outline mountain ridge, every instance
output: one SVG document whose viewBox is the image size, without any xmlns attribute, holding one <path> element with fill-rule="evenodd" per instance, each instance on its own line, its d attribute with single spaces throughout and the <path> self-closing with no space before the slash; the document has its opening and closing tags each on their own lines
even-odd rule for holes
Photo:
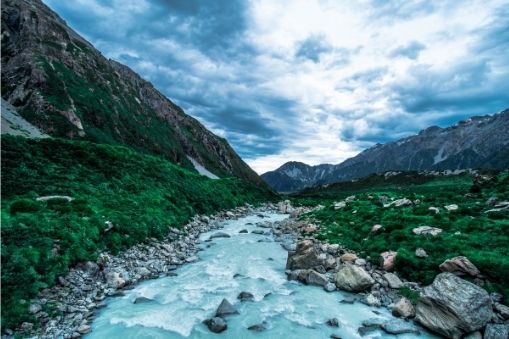
<svg viewBox="0 0 509 339">
<path fill-rule="evenodd" d="M 225 139 L 215 135 L 194 118 L 185 114 L 183 110 L 130 68 L 116 61 L 107 59 L 96 48 L 68 26 L 65 21 L 39 0 L 26 0 L 18 1 L 2 0 L 2 97 L 16 108 L 22 117 L 47 134 L 53 136 L 104 143 L 124 145 L 149 154 L 157 154 L 189 169 L 195 169 L 188 156 L 194 159 L 209 171 L 221 177 L 236 176 L 262 186 L 266 186 L 256 173 L 239 157 Z"/>
<path fill-rule="evenodd" d="M 432 126 L 422 130 L 414 135 L 384 144 L 377 144 L 364 150 L 355 156 L 335 165 L 325 164 L 312 166 L 297 162 L 287 162 L 277 169 L 260 175 L 271 187 L 279 192 L 294 192 L 310 187 L 361 178 L 371 174 L 393 171 L 450 170 L 473 168 L 500 169 L 509 168 L 509 108 L 498 113 L 493 115 L 475 116 L 444 128 Z"/>
</svg>

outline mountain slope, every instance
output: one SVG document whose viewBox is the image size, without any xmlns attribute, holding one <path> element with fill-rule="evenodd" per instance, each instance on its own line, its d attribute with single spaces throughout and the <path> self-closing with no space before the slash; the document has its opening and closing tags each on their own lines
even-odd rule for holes
<svg viewBox="0 0 509 339">
<path fill-rule="evenodd" d="M 261 176 L 272 188 L 281 192 L 287 192 L 296 191 L 307 187 L 344 181 L 364 177 L 370 174 L 392 171 L 450 170 L 472 168 L 501 169 L 509 168 L 509 109 L 491 116 L 474 117 L 450 127 L 442 128 L 435 126 L 427 128 L 415 135 L 382 145 L 378 144 L 337 165 L 326 165 L 310 166 L 301 163 L 296 167 L 295 162 L 289 162 L 274 171 L 265 173 Z"/>
<path fill-rule="evenodd" d="M 209 131 L 195 119 L 185 114 L 182 110 L 129 68 L 105 57 L 89 43 L 67 26 L 61 18 L 39 0 L 2 0 L 2 97 L 16 108 L 23 117 L 44 132 L 52 136 L 90 140 L 96 142 L 125 145 L 147 153 L 158 154 L 189 169 L 194 168 L 188 156 L 194 159 L 206 169 L 219 176 L 236 176 L 260 185 L 265 185 L 255 172 L 248 167 L 224 139 L 218 137 Z"/>
</svg>

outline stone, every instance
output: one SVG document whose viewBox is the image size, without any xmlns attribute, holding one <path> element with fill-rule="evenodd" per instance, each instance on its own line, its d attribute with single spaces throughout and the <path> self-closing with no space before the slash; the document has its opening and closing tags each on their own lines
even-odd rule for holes
<svg viewBox="0 0 509 339">
<path fill-rule="evenodd" d="M 248 230 L 247 229 L 243 229 L 239 231 L 240 234 L 244 233 L 248 233 Z"/>
<path fill-rule="evenodd" d="M 313 285 L 324 286 L 328 283 L 328 281 L 327 277 L 323 274 L 317 272 L 313 270 L 310 270 L 307 277 L 307 284 Z"/>
<path fill-rule="evenodd" d="M 134 301 L 133 303 L 136 304 L 140 304 L 144 303 L 153 302 L 154 300 L 149 298 L 143 297 L 137 297 Z"/>
<path fill-rule="evenodd" d="M 439 208 L 435 207 L 429 207 L 428 210 L 434 212 L 435 214 L 439 214 L 440 212 Z"/>
<path fill-rule="evenodd" d="M 203 323 L 207 326 L 210 331 L 216 333 L 220 333 L 226 330 L 227 328 L 227 324 L 225 320 L 219 317 L 215 317 L 213 318 L 204 320 Z"/>
<path fill-rule="evenodd" d="M 463 256 L 458 256 L 453 258 L 445 260 L 439 267 L 442 272 L 447 272 L 452 273 L 459 276 L 465 275 L 476 276 L 480 274 L 480 272 L 475 265 L 471 263 L 469 259 Z"/>
<path fill-rule="evenodd" d="M 209 237 L 209 239 L 220 238 L 228 238 L 232 237 L 228 234 L 224 232 L 217 232 L 213 234 Z"/>
<path fill-rule="evenodd" d="M 417 248 L 415 251 L 415 256 L 419 258 L 424 258 L 428 256 L 428 255 L 425 250 L 421 248 Z"/>
<path fill-rule="evenodd" d="M 29 305 L 29 313 L 31 314 L 35 314 L 41 311 L 42 310 L 42 306 L 40 304 L 36 303 Z"/>
<path fill-rule="evenodd" d="M 296 251 L 288 253 L 286 268 L 291 270 L 300 269 L 309 269 L 314 268 L 322 264 L 323 260 L 320 259 L 318 251 L 314 248 L 311 242 L 305 240 L 305 241 L 297 243 Z"/>
<path fill-rule="evenodd" d="M 397 252 L 391 251 L 381 252 L 379 259 L 380 267 L 386 271 L 390 271 L 394 269 L 395 262 L 394 262 L 397 255 Z"/>
<path fill-rule="evenodd" d="M 340 258 L 343 263 L 347 263 L 356 262 L 354 261 L 358 258 L 356 254 L 354 253 L 346 253 L 342 255 L 341 256 Z"/>
<path fill-rule="evenodd" d="M 252 234 L 263 235 L 265 232 L 262 230 L 256 229 L 251 232 Z"/>
<path fill-rule="evenodd" d="M 342 304 L 351 304 L 355 303 L 356 299 L 357 298 L 351 297 L 345 297 L 339 302 Z"/>
<path fill-rule="evenodd" d="M 430 226 L 424 225 L 426 226 L 421 226 L 413 229 L 412 232 L 417 235 L 427 235 L 436 236 L 442 232 L 442 229 Z"/>
<path fill-rule="evenodd" d="M 91 327 L 88 325 L 84 324 L 84 325 L 79 326 L 77 330 L 78 333 L 83 334 L 89 333 L 91 331 Z"/>
<path fill-rule="evenodd" d="M 345 207 L 346 207 L 346 202 L 342 201 L 338 202 L 335 202 L 334 205 L 334 209 L 337 210 L 341 209 Z"/>
<path fill-rule="evenodd" d="M 478 286 L 460 278 L 451 273 L 441 273 L 435 277 L 434 282 L 430 285 L 425 287 L 422 291 L 416 307 L 416 320 L 425 327 L 431 330 L 451 338 L 460 338 L 465 334 L 478 330 L 484 327 L 493 318 L 492 306 L 492 302 L 488 294 L 485 290 Z"/>
<path fill-rule="evenodd" d="M 406 198 L 401 198 L 403 199 L 398 199 L 386 204 L 384 204 L 384 208 L 393 207 L 401 207 L 408 206 L 412 205 L 412 201 Z"/>
<path fill-rule="evenodd" d="M 375 226 L 374 224 L 371 230 L 372 233 L 376 233 L 383 228 L 383 226 L 379 224 L 375 224 Z"/>
<path fill-rule="evenodd" d="M 120 274 L 121 273 L 112 271 L 107 273 L 106 274 L 106 280 L 109 286 L 115 288 L 115 289 L 119 289 L 125 286 L 126 282 L 120 275 Z"/>
<path fill-rule="evenodd" d="M 248 327 L 248 330 L 256 332 L 261 332 L 266 330 L 267 328 L 265 320 L 264 322 L 260 323 L 261 324 L 256 324 Z"/>
<path fill-rule="evenodd" d="M 392 314 L 397 317 L 406 318 L 411 318 L 415 317 L 415 309 L 410 300 L 404 297 L 402 297 L 395 305 L 392 309 Z"/>
<path fill-rule="evenodd" d="M 476 332 L 473 332 L 463 337 L 463 339 L 482 339 L 482 334 L 478 331 L 474 331 Z"/>
<path fill-rule="evenodd" d="M 409 322 L 404 321 L 397 319 L 393 319 L 382 324 L 381 327 L 386 333 L 397 335 L 400 334 L 410 333 L 418 335 L 420 334 L 419 330 L 415 327 Z"/>
<path fill-rule="evenodd" d="M 457 204 L 451 204 L 449 205 L 445 205 L 444 208 L 448 211 L 455 211 L 459 209 L 457 208 L 459 208 Z"/>
<path fill-rule="evenodd" d="M 383 275 L 384 279 L 388 282 L 390 288 L 394 289 L 398 289 L 402 287 L 403 287 L 403 282 L 399 279 L 398 275 L 397 277 L 394 273 L 386 273 Z"/>
<path fill-rule="evenodd" d="M 228 315 L 239 314 L 237 310 L 234 307 L 227 299 L 223 299 L 219 306 L 218 307 L 215 314 L 215 317 L 223 317 Z"/>
<path fill-rule="evenodd" d="M 335 284 L 331 282 L 327 282 L 324 287 L 324 290 L 328 292 L 332 292 L 336 290 L 336 286 Z"/>
<path fill-rule="evenodd" d="M 337 318 L 332 318 L 328 320 L 327 320 L 326 324 L 331 327 L 339 327 L 339 322 Z"/>
<path fill-rule="evenodd" d="M 338 335 L 333 333 L 333 334 L 330 335 L 330 338 L 333 339 L 342 339 L 342 337 Z"/>
<path fill-rule="evenodd" d="M 355 260 L 355 265 L 360 266 L 366 266 L 367 263 L 365 259 L 360 258 Z"/>
<path fill-rule="evenodd" d="M 309 225 L 303 229 L 303 232 L 306 233 L 314 233 L 317 229 L 317 227 L 316 226 L 311 224 L 312 225 Z"/>
<path fill-rule="evenodd" d="M 494 309 L 503 319 L 508 320 L 509 318 L 509 307 L 498 302 L 495 302 L 493 307 Z"/>
<path fill-rule="evenodd" d="M 372 286 L 375 282 L 373 278 L 361 267 L 348 264 L 346 264 L 335 274 L 334 278 L 337 288 L 353 292 L 359 292 L 367 289 Z"/>
<path fill-rule="evenodd" d="M 509 324 L 497 324 L 489 323 L 486 327 L 484 333 L 483 339 L 508 339 L 509 337 Z"/>
<path fill-rule="evenodd" d="M 253 301 L 254 299 L 254 295 L 252 293 L 243 291 L 243 292 L 240 293 L 237 298 L 238 299 L 243 302 L 246 301 Z"/>
<path fill-rule="evenodd" d="M 367 294 L 362 300 L 363 303 L 370 306 L 376 307 L 380 307 L 381 305 L 381 300 L 372 293 Z"/>
</svg>

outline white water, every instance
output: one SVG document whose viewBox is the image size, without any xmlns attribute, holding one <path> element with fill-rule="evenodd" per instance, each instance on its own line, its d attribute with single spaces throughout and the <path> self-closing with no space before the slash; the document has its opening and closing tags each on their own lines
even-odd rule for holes
<svg viewBox="0 0 509 339">
<path fill-rule="evenodd" d="M 225 227 L 221 231 L 230 234 L 232 238 L 220 238 L 205 242 L 214 231 L 201 235 L 200 261 L 183 266 L 175 271 L 179 276 L 162 278 L 144 282 L 126 293 L 124 297 L 109 300 L 107 307 L 102 310 L 92 325 L 93 330 L 86 338 L 203 338 L 207 337 L 236 338 L 327 338 L 333 333 L 345 338 L 361 338 L 357 332 L 363 320 L 376 317 L 387 319 L 392 317 L 388 311 L 382 308 L 376 309 L 357 302 L 353 304 L 338 303 L 349 293 L 341 292 L 326 293 L 321 287 L 307 286 L 286 279 L 285 270 L 287 252 L 268 235 L 238 234 L 241 229 L 255 230 L 257 222 L 283 220 L 286 216 L 278 214 L 268 214 L 263 219 L 254 215 L 224 223 Z M 222 298 L 226 298 L 236 307 L 240 314 L 227 317 L 228 329 L 220 334 L 214 334 L 201 322 L 205 319 L 212 317 Z M 241 302 L 236 298 L 241 291 L 251 292 L 256 299 L 252 302 Z M 251 332 L 247 327 L 266 321 L 268 329 L 263 332 Z M 362 338 L 394 338 L 377 330 Z M 325 323 L 328 319 L 336 317 L 340 323 L 340 328 L 329 327 Z M 151 298 L 153 302 L 134 304 L 134 300 L 140 296 Z M 401 335 L 397 338 L 415 338 L 415 335 Z M 423 332 L 418 338 L 433 338 Z M 242 276 L 234 278 L 235 273 Z M 380 312 L 379 316 L 372 311 Z"/>
</svg>

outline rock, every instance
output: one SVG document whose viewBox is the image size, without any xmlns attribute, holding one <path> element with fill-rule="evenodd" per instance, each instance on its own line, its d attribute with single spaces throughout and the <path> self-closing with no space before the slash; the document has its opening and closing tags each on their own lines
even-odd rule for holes
<svg viewBox="0 0 509 339">
<path fill-rule="evenodd" d="M 373 278 L 361 267 L 348 264 L 346 264 L 334 275 L 336 286 L 340 289 L 355 292 L 363 291 L 372 286 L 375 282 Z"/>
<path fill-rule="evenodd" d="M 42 306 L 40 304 L 36 303 L 29 305 L 29 313 L 31 314 L 35 314 L 41 311 L 42 310 Z"/>
<path fill-rule="evenodd" d="M 328 282 L 328 281 L 327 277 L 323 274 L 317 272 L 313 270 L 310 270 L 307 277 L 307 284 L 314 285 L 325 286 Z"/>
<path fill-rule="evenodd" d="M 339 327 L 339 322 L 337 318 L 332 318 L 328 320 L 327 320 L 326 324 L 329 326 L 334 327 Z"/>
<path fill-rule="evenodd" d="M 349 263 L 356 262 L 354 261 L 358 258 L 356 254 L 354 253 L 344 253 L 340 258 L 343 263 Z"/>
<path fill-rule="evenodd" d="M 317 227 L 316 226 L 311 224 L 311 225 L 306 226 L 303 230 L 304 233 L 314 233 L 317 229 Z"/>
<path fill-rule="evenodd" d="M 447 272 L 452 273 L 459 276 L 465 275 L 476 276 L 480 274 L 480 272 L 475 265 L 471 263 L 469 259 L 463 256 L 459 256 L 449 259 L 448 259 L 438 266 L 442 272 Z"/>
<path fill-rule="evenodd" d="M 137 297 L 134 301 L 133 303 L 135 304 L 139 304 L 144 303 L 153 302 L 154 300 L 149 298 L 143 297 Z"/>
<path fill-rule="evenodd" d="M 223 299 L 221 303 L 218 307 L 215 314 L 216 317 L 223 317 L 228 315 L 239 314 L 238 312 L 233 306 L 227 299 Z"/>
<path fill-rule="evenodd" d="M 291 270 L 300 269 L 310 269 L 322 264 L 322 259 L 320 259 L 319 254 L 313 246 L 312 242 L 305 240 L 297 244 L 296 252 L 289 252 L 287 261 L 286 268 Z"/>
<path fill-rule="evenodd" d="M 381 253 L 379 258 L 380 266 L 383 270 L 390 271 L 394 269 L 395 259 L 397 255 L 397 252 L 391 251 L 388 251 Z"/>
<path fill-rule="evenodd" d="M 392 314 L 397 317 L 407 318 L 411 318 L 415 316 L 415 309 L 409 299 L 402 297 L 395 305 L 392 310 Z"/>
<path fill-rule="evenodd" d="M 509 318 L 509 307 L 498 302 L 494 303 L 494 309 L 503 319 L 508 320 Z"/>
<path fill-rule="evenodd" d="M 213 234 L 209 237 L 209 239 L 220 238 L 228 238 L 232 237 L 228 234 L 224 232 L 217 232 Z"/>
<path fill-rule="evenodd" d="M 261 332 L 267 329 L 265 320 L 264 322 L 260 323 L 261 324 L 256 324 L 248 327 L 248 330 L 256 332 Z"/>
<path fill-rule="evenodd" d="M 227 328 L 227 324 L 225 320 L 219 317 L 215 317 L 213 318 L 204 320 L 203 322 L 208 328 L 211 332 L 218 333 L 225 331 Z"/>
<path fill-rule="evenodd" d="M 379 224 L 375 224 L 375 226 L 374 224 L 371 230 L 372 233 L 376 233 L 383 228 L 383 226 Z"/>
<path fill-rule="evenodd" d="M 360 266 L 366 266 L 367 263 L 365 259 L 360 258 L 355 260 L 355 265 Z"/>
<path fill-rule="evenodd" d="M 351 297 L 345 297 L 339 302 L 342 304 L 351 304 L 355 303 L 356 299 L 357 298 Z"/>
<path fill-rule="evenodd" d="M 252 234 L 263 235 L 265 232 L 262 230 L 256 229 L 251 232 Z"/>
<path fill-rule="evenodd" d="M 88 325 L 84 324 L 84 325 L 79 326 L 77 330 L 78 333 L 83 334 L 89 333 L 91 331 L 91 327 Z"/>
<path fill-rule="evenodd" d="M 450 273 L 441 273 L 435 277 L 434 282 L 422 290 L 421 296 L 417 303 L 416 310 L 416 320 L 427 328 L 448 337 L 455 338 L 459 338 L 463 335 L 480 329 L 486 325 L 492 318 L 493 314 L 492 309 L 492 302 L 487 292 L 480 287 L 458 277 Z"/>
<path fill-rule="evenodd" d="M 429 207 L 428 210 L 434 212 L 435 214 L 439 214 L 440 212 L 439 208 L 435 207 Z"/>
<path fill-rule="evenodd" d="M 126 282 L 120 275 L 120 274 L 121 273 L 112 271 L 107 273 L 106 274 L 106 280 L 109 286 L 115 288 L 115 289 L 119 289 L 125 286 Z"/>
<path fill-rule="evenodd" d="M 248 230 L 247 229 L 243 229 L 239 231 L 240 234 L 244 233 L 248 233 Z"/>
<path fill-rule="evenodd" d="M 454 204 L 449 204 L 451 205 L 447 205 L 443 207 L 448 211 L 453 211 L 458 210 L 458 205 Z"/>
<path fill-rule="evenodd" d="M 327 282 L 324 287 L 324 290 L 328 292 L 332 292 L 336 290 L 336 286 L 335 284 L 331 282 Z"/>
<path fill-rule="evenodd" d="M 482 339 L 482 335 L 479 331 L 475 331 L 475 332 L 469 334 L 463 337 L 463 339 Z"/>
<path fill-rule="evenodd" d="M 307 278 L 309 274 L 309 270 L 305 269 L 296 269 L 298 270 L 289 271 L 288 276 L 288 280 L 295 280 L 307 283 Z"/>
<path fill-rule="evenodd" d="M 486 327 L 484 333 L 483 339 L 508 339 L 509 337 L 509 324 L 497 324 L 489 323 Z"/>
<path fill-rule="evenodd" d="M 329 244 L 327 247 L 327 252 L 332 255 L 336 255 L 340 248 L 340 245 L 338 244 Z"/>
<path fill-rule="evenodd" d="M 398 199 L 386 204 L 384 204 L 384 208 L 387 208 L 392 206 L 395 207 L 400 207 L 412 205 L 412 201 L 406 198 L 402 198 L 404 199 Z"/>
<path fill-rule="evenodd" d="M 383 276 L 386 281 L 388 282 L 390 288 L 394 289 L 398 289 L 402 287 L 403 287 L 403 283 L 399 278 L 399 277 L 392 273 L 385 273 Z"/>
<path fill-rule="evenodd" d="M 381 305 L 381 300 L 372 293 L 367 294 L 362 300 L 363 303 L 370 306 L 376 307 L 380 307 Z"/>
<path fill-rule="evenodd" d="M 424 258 L 428 256 L 428 255 L 425 250 L 421 248 L 417 248 L 415 251 L 415 256 L 420 258 Z"/>
<path fill-rule="evenodd" d="M 335 210 L 341 209 L 345 207 L 346 207 L 346 202 L 342 201 L 338 202 L 335 202 L 334 205 L 333 204 Z"/>
<path fill-rule="evenodd" d="M 397 319 L 393 319 L 381 325 L 381 328 L 387 333 L 397 335 L 399 334 L 410 333 L 418 335 L 420 334 L 419 330 L 415 327 L 409 322 L 404 321 Z"/>
<path fill-rule="evenodd" d="M 418 235 L 427 235 L 436 236 L 442 232 L 442 229 L 430 226 L 421 226 L 419 227 L 415 228 L 411 231 L 415 234 Z"/>
<path fill-rule="evenodd" d="M 230 218 L 234 218 L 235 216 L 235 214 L 233 212 L 229 211 L 226 212 L 226 217 Z"/>
<path fill-rule="evenodd" d="M 244 292 L 244 291 L 240 293 L 237 298 L 238 299 L 243 302 L 246 301 L 252 301 L 254 300 L 254 296 L 253 294 L 249 292 Z"/>
<path fill-rule="evenodd" d="M 342 339 L 342 337 L 338 335 L 333 333 L 333 334 L 330 335 L 330 338 L 333 339 Z"/>
</svg>

